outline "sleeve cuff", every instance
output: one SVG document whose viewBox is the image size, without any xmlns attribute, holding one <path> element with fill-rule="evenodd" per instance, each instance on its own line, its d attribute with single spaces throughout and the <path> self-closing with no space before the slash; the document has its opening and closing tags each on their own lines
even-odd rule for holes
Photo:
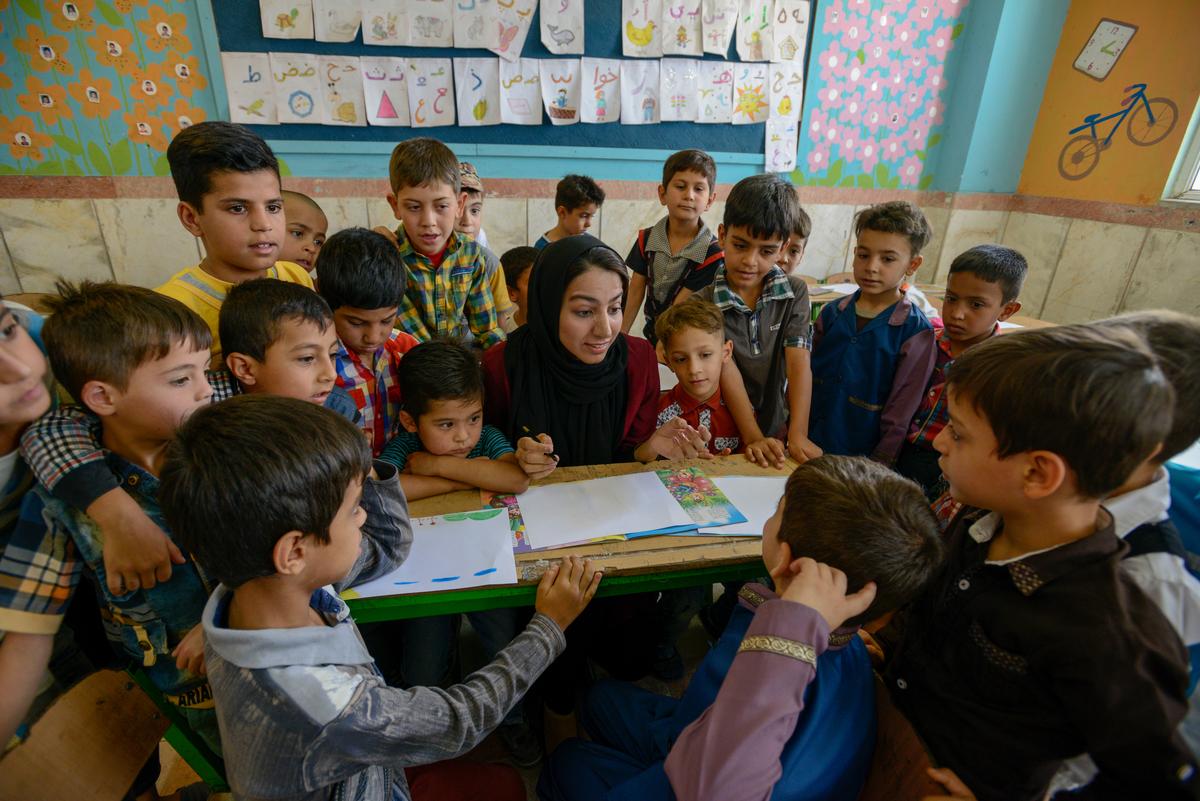
<svg viewBox="0 0 1200 801">
<path fill-rule="evenodd" d="M 117 480 L 105 461 L 101 459 L 82 464 L 62 476 L 51 491 L 55 497 L 79 511 L 86 511 L 89 506 L 102 496 L 119 487 Z"/>
<path fill-rule="evenodd" d="M 780 599 L 773 599 L 759 606 L 738 651 L 748 651 L 770 653 L 805 662 L 815 667 L 817 658 L 828 649 L 830 627 L 817 611 L 806 605 Z"/>
</svg>

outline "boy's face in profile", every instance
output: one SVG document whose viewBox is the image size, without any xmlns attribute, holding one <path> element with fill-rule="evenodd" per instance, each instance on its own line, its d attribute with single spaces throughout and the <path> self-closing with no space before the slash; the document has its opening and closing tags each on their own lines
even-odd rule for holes
<svg viewBox="0 0 1200 801">
<path fill-rule="evenodd" d="M 477 238 L 482 225 L 483 196 L 480 192 L 465 191 L 465 200 L 455 226 L 456 231 L 474 240 Z"/>
<path fill-rule="evenodd" d="M 221 172 L 211 175 L 210 191 L 203 196 L 200 209 L 181 201 L 178 210 L 181 221 L 190 233 L 202 239 L 206 253 L 205 264 L 218 278 L 235 283 L 258 277 L 278 261 L 285 232 L 285 219 L 279 179 L 272 170 L 259 170 L 252 172 Z"/>
<path fill-rule="evenodd" d="M 715 198 L 715 188 L 709 186 L 707 176 L 691 170 L 681 170 L 673 175 L 667 185 L 658 187 L 659 202 L 666 207 L 670 221 L 681 225 L 694 226 L 702 214 L 708 210 Z"/>
<path fill-rule="evenodd" d="M 699 401 L 705 401 L 712 397 L 718 389 L 723 364 L 729 360 L 732 352 L 732 343 L 725 339 L 723 332 L 719 334 L 692 327 L 686 327 L 672 334 L 667 342 L 663 343 L 668 365 L 678 378 L 679 384 L 688 395 Z"/>
<path fill-rule="evenodd" d="M 44 382 L 47 370 L 47 362 L 37 344 L 8 308 L 0 305 L 0 428 L 19 427 L 36 419 L 49 409 L 52 400 Z"/>
<path fill-rule="evenodd" d="M 319 251 L 326 238 L 328 223 L 324 213 L 308 203 L 298 200 L 287 199 L 285 203 L 286 233 L 278 260 L 295 262 L 309 271 L 313 270 Z"/>
<path fill-rule="evenodd" d="M 1005 303 L 1001 286 L 998 282 L 987 281 L 972 272 L 962 271 L 949 274 L 942 310 L 942 316 L 947 335 L 951 341 L 966 347 L 990 338 L 998 321 L 1008 319 L 1020 309 L 1020 303 L 1015 300 Z"/>
<path fill-rule="evenodd" d="M 483 407 L 481 398 L 468 399 L 445 399 L 431 400 L 427 409 L 415 419 L 411 414 L 402 411 L 400 417 L 403 426 L 411 433 L 417 433 L 425 451 L 433 455 L 466 458 L 480 440 L 483 423 Z"/>
<path fill-rule="evenodd" d="M 1004 459 L 997 458 L 998 444 L 990 424 L 972 405 L 969 399 L 949 388 L 948 397 L 949 421 L 935 439 L 933 445 L 940 455 L 938 463 L 949 485 L 950 491 L 955 500 L 968 505 L 997 511 L 1011 504 L 1013 499 L 1021 494 L 1020 468 L 1015 457 Z"/>
<path fill-rule="evenodd" d="M 787 274 L 793 274 L 798 267 L 803 257 L 806 247 L 807 239 L 794 234 L 793 235 L 786 248 L 783 249 L 778 265 Z"/>
<path fill-rule="evenodd" d="M 171 439 L 182 424 L 193 412 L 209 403 L 213 391 L 204 373 L 212 358 L 209 348 L 197 349 L 191 341 L 173 343 L 166 355 L 161 358 L 145 361 L 132 370 L 125 388 L 121 390 L 112 384 L 89 380 L 83 390 L 85 403 L 102 417 L 106 426 L 117 422 L 127 438 L 131 436 L 142 442 L 161 442 Z"/>
<path fill-rule="evenodd" d="M 349 351 L 353 351 L 361 357 L 373 357 L 374 353 L 390 338 L 398 311 L 397 307 L 386 307 L 370 310 L 343 306 L 334 310 L 334 322 L 337 336 Z"/>
<path fill-rule="evenodd" d="M 244 355 L 234 353 L 226 354 L 226 362 L 248 393 L 261 393 L 294 398 L 323 405 L 333 387 L 336 377 L 334 358 L 337 351 L 337 336 L 334 325 L 328 324 L 323 328 L 310 321 L 298 318 L 292 318 L 279 321 L 277 338 L 267 347 L 261 362 Z"/>
<path fill-rule="evenodd" d="M 909 239 L 901 234 L 865 229 L 858 234 L 853 263 L 854 278 L 865 296 L 881 298 L 893 295 L 898 299 L 900 286 L 906 277 L 915 273 L 922 262 L 922 256 L 913 256 Z"/>
<path fill-rule="evenodd" d="M 722 224 L 718 228 L 718 241 L 724 252 L 726 282 L 736 292 L 757 291 L 766 275 L 778 260 L 789 240 L 778 238 L 762 238 L 754 236 L 747 227 L 739 226 L 726 227 Z"/>
<path fill-rule="evenodd" d="M 416 251 L 426 256 L 435 256 L 444 250 L 462 210 L 465 200 L 465 193 L 456 193 L 452 184 L 434 183 L 420 186 L 409 186 L 401 188 L 387 198 L 396 218 L 403 223 L 405 234 Z"/>
<path fill-rule="evenodd" d="M 577 208 L 569 210 L 562 206 L 557 207 L 556 211 L 558 218 L 558 223 L 567 236 L 572 236 L 584 233 L 591 227 L 593 221 L 599 210 L 599 206 L 594 203 L 588 203 Z"/>
<path fill-rule="evenodd" d="M 311 536 L 309 546 L 316 549 L 314 557 L 306 561 L 306 571 L 310 574 L 305 583 L 314 588 L 337 582 L 345 578 L 359 557 L 362 537 L 361 528 L 367 518 L 361 504 L 363 480 L 357 479 L 350 482 L 345 491 L 341 505 L 329 527 L 330 541 L 326 544 L 319 544 Z"/>
</svg>

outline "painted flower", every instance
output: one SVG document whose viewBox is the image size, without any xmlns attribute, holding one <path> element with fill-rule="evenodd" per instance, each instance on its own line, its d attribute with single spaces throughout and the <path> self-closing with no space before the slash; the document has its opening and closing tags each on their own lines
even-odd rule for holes
<svg viewBox="0 0 1200 801">
<path fill-rule="evenodd" d="M 96 34 L 87 40 L 88 46 L 95 52 L 97 60 L 103 65 L 114 68 L 120 74 L 129 75 L 138 67 L 138 60 L 133 50 L 133 32 L 127 29 L 116 29 L 102 25 L 97 28 Z"/>
<path fill-rule="evenodd" d="M 143 33 L 146 46 L 155 53 L 168 48 L 188 53 L 191 49 L 191 42 L 183 32 L 186 27 L 187 19 L 183 13 L 169 14 L 159 6 L 154 6 L 149 9 L 149 19 L 137 22 L 137 27 Z"/>
<path fill-rule="evenodd" d="M 816 143 L 823 141 L 825 129 L 828 123 L 828 118 L 823 109 L 818 107 L 813 109 L 809 116 L 808 130 L 810 140 Z"/>
<path fill-rule="evenodd" d="M 0 89 L 11 89 L 13 85 L 11 79 L 8 75 L 7 70 L 3 69 L 6 59 L 6 54 L 0 52 Z"/>
<path fill-rule="evenodd" d="M 808 153 L 807 159 L 810 175 L 829 169 L 830 153 L 828 146 L 819 144 L 814 146 L 812 150 Z"/>
<path fill-rule="evenodd" d="M 47 126 L 51 126 L 58 122 L 60 116 L 70 116 L 70 110 L 66 104 L 66 90 L 56 84 L 46 84 L 35 76 L 29 76 L 26 81 L 27 94 L 18 95 L 17 101 L 21 108 L 30 113 L 40 115 L 43 123 Z"/>
<path fill-rule="evenodd" d="M 892 30 L 892 40 L 898 49 L 910 48 L 914 46 L 918 36 L 917 32 L 909 21 L 906 20 L 896 25 Z"/>
<path fill-rule="evenodd" d="M 133 10 L 134 6 L 146 6 L 149 0 L 114 0 L 113 4 L 117 10 L 123 14 L 128 14 Z"/>
<path fill-rule="evenodd" d="M 45 5 L 50 15 L 51 21 L 58 30 L 67 31 L 78 29 L 91 31 L 95 24 L 92 14 L 95 8 L 95 0 L 45 0 Z"/>
<path fill-rule="evenodd" d="M 863 46 L 863 68 L 868 71 L 890 68 L 895 59 L 895 45 L 894 41 L 883 39 L 876 39 Z"/>
<path fill-rule="evenodd" d="M 935 5 L 941 15 L 950 20 L 956 19 L 965 9 L 967 4 L 966 0 L 936 0 Z"/>
<path fill-rule="evenodd" d="M 877 73 L 869 73 L 865 77 L 862 83 L 861 91 L 864 100 L 868 102 L 875 102 L 881 100 L 886 86 L 884 77 Z"/>
<path fill-rule="evenodd" d="M 180 94 L 190 98 L 193 92 L 207 88 L 207 79 L 200 69 L 198 57 L 194 56 L 182 56 L 176 53 L 172 52 L 164 64 L 165 68 L 173 75 Z"/>
<path fill-rule="evenodd" d="M 953 45 L 953 31 L 952 27 L 947 25 L 940 28 L 929 34 L 926 44 L 926 49 L 930 57 L 941 61 L 945 60 L 946 56 Z"/>
<path fill-rule="evenodd" d="M 839 39 L 842 46 L 852 52 L 863 46 L 867 39 L 869 31 L 867 19 L 861 16 L 847 14 L 845 21 L 842 26 L 842 31 Z"/>
<path fill-rule="evenodd" d="M 827 33 L 832 34 L 836 34 L 840 32 L 845 18 L 845 11 L 841 0 L 837 0 L 825 6 L 825 17 L 823 25 L 823 30 Z"/>
<path fill-rule="evenodd" d="M 904 159 L 900 167 L 899 172 L 900 180 L 902 185 L 914 186 L 918 184 L 920 178 L 923 170 L 923 165 L 920 159 L 913 154 Z"/>
<path fill-rule="evenodd" d="M 829 84 L 819 89 L 819 101 L 824 108 L 831 112 L 841 109 L 845 102 L 846 94 L 838 84 Z"/>
<path fill-rule="evenodd" d="M 195 107 L 183 99 L 177 99 L 172 108 L 164 110 L 162 114 L 170 135 L 171 140 L 182 130 L 206 119 L 206 113 L 203 108 Z"/>
<path fill-rule="evenodd" d="M 924 72 L 926 81 L 933 91 L 935 95 L 939 95 L 944 87 L 943 83 L 945 79 L 944 70 L 944 66 L 939 65 L 930 67 Z"/>
<path fill-rule="evenodd" d="M 899 162 L 908 152 L 908 147 L 901 135 L 894 133 L 882 139 L 880 143 L 879 157 L 883 160 L 893 162 Z"/>
<path fill-rule="evenodd" d="M 861 142 L 852 135 L 847 135 L 839 144 L 839 150 L 840 154 L 848 163 L 858 161 L 861 147 Z"/>
<path fill-rule="evenodd" d="M 867 104 L 857 95 L 848 97 L 837 118 L 843 124 L 857 129 L 863 126 L 864 120 L 864 114 Z"/>
<path fill-rule="evenodd" d="M 862 126 L 873 135 L 879 133 L 881 129 L 886 128 L 888 121 L 887 105 L 883 100 L 871 101 L 867 103 L 862 116 Z"/>
<path fill-rule="evenodd" d="M 859 155 L 859 159 L 861 164 L 861 168 L 864 173 L 871 173 L 878 162 L 879 154 L 879 143 L 873 139 L 868 139 L 863 141 Z"/>
<path fill-rule="evenodd" d="M 129 77 L 131 83 L 130 96 L 133 100 L 142 102 L 152 107 L 165 106 L 170 102 L 170 87 L 164 83 L 165 64 L 160 63 L 153 63 L 142 69 L 136 69 L 132 71 Z"/>
<path fill-rule="evenodd" d="M 120 108 L 121 102 L 112 92 L 112 82 L 106 78 L 95 76 L 88 70 L 81 70 L 78 76 L 78 80 L 68 87 L 68 92 L 79 104 L 82 114 L 88 118 L 106 118 Z"/>
<path fill-rule="evenodd" d="M 853 58 L 852 54 L 848 55 L 835 46 L 836 45 L 832 45 L 819 56 L 820 76 L 823 82 L 828 82 L 832 80 L 837 76 L 846 58 Z"/>
<path fill-rule="evenodd" d="M 909 85 L 897 98 L 899 107 L 903 116 L 907 118 L 918 114 L 924 111 L 926 93 L 923 88 L 913 85 Z"/>
<path fill-rule="evenodd" d="M 908 116 L 904 108 L 900 103 L 894 101 L 887 104 L 886 111 L 886 116 L 883 121 L 884 128 L 892 132 L 898 132 L 904 130 L 907 126 Z"/>
<path fill-rule="evenodd" d="M 144 144 L 157 151 L 165 151 L 168 143 L 163 133 L 163 120 L 151 114 L 149 109 L 144 104 L 136 104 L 132 113 L 127 113 L 123 115 L 130 141 L 135 145 Z"/>
<path fill-rule="evenodd" d="M 909 10 L 907 17 L 917 31 L 926 31 L 931 30 L 939 19 L 938 10 L 932 0 L 922 0 Z"/>
<path fill-rule="evenodd" d="M 925 148 L 928 141 L 931 125 L 927 116 L 917 115 L 908 122 L 907 136 L 910 147 L 916 150 L 921 150 Z"/>
<path fill-rule="evenodd" d="M 943 124 L 944 120 L 945 104 L 938 99 L 933 99 L 927 106 L 925 110 L 925 118 L 930 126 Z"/>
<path fill-rule="evenodd" d="M 11 120 L 0 115 L 0 136 L 8 147 L 13 159 L 30 158 L 36 161 L 41 161 L 45 156 L 41 149 L 53 146 L 53 141 L 50 136 L 37 130 L 32 119 L 27 116 L 20 116 Z"/>
<path fill-rule="evenodd" d="M 53 69 L 65 75 L 73 74 L 74 68 L 65 57 L 69 46 L 66 37 L 49 35 L 34 25 L 28 25 L 26 31 L 26 38 L 15 38 L 14 45 L 16 50 L 28 56 L 31 68 L 39 72 Z"/>
</svg>

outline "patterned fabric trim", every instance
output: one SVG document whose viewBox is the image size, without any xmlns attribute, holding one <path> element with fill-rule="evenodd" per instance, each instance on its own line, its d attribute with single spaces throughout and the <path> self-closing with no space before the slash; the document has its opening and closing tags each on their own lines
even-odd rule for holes
<svg viewBox="0 0 1200 801">
<path fill-rule="evenodd" d="M 815 668 L 817 658 L 815 650 L 811 645 L 780 637 L 764 635 L 755 635 L 744 638 L 739 647 L 739 652 L 752 651 L 772 653 L 808 663 Z"/>
<path fill-rule="evenodd" d="M 839 633 L 833 631 L 829 636 L 829 646 L 833 648 L 838 648 L 844 646 L 857 636 L 857 631 Z"/>
<path fill-rule="evenodd" d="M 1026 659 L 1003 649 L 988 639 L 978 621 L 972 621 L 969 627 L 969 634 L 975 644 L 981 648 L 989 662 L 1004 670 L 1018 674 L 1026 674 L 1028 670 L 1028 663 Z"/>
<path fill-rule="evenodd" d="M 766 602 L 766 598 L 754 590 L 748 585 L 744 585 L 738 592 L 739 597 L 745 600 L 756 607 L 761 605 Z"/>
</svg>

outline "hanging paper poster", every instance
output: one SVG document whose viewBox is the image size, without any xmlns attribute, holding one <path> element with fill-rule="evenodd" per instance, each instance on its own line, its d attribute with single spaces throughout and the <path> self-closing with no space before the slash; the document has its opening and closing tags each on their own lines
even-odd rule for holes
<svg viewBox="0 0 1200 801">
<path fill-rule="evenodd" d="M 512 62 L 501 59 L 499 64 L 500 82 L 500 108 L 501 122 L 508 124 L 529 125 L 540 125 L 542 121 L 542 100 L 538 61 L 534 59 L 522 58 Z"/>
<path fill-rule="evenodd" d="M 581 120 L 586 123 L 604 123 L 615 122 L 620 119 L 621 103 L 620 84 L 621 61 L 616 59 L 598 59 L 584 57 L 582 61 L 582 78 L 580 108 Z"/>
<path fill-rule="evenodd" d="M 641 61 L 627 60 L 621 62 L 620 78 L 621 94 L 621 121 L 625 124 L 651 124 L 660 122 L 660 73 L 658 61 Z"/>
<path fill-rule="evenodd" d="M 799 121 L 795 119 L 771 117 L 766 121 L 765 162 L 766 170 L 770 172 L 788 173 L 794 170 L 796 166 Z"/>
<path fill-rule="evenodd" d="M 570 125 L 579 121 L 579 110 L 581 91 L 581 67 L 579 59 L 538 59 L 541 94 L 544 107 L 553 125 Z"/>
<path fill-rule="evenodd" d="M 454 43 L 454 28 L 451 9 L 453 0 L 408 0 L 407 11 L 409 20 L 408 33 L 408 45 L 420 47 L 451 47 Z"/>
<path fill-rule="evenodd" d="M 360 24 L 362 8 L 354 3 L 348 3 L 344 0 L 313 0 L 313 21 L 316 40 L 326 42 L 351 42 L 356 38 Z"/>
<path fill-rule="evenodd" d="M 278 124 L 274 87 L 268 55 L 264 53 L 223 52 L 221 56 L 232 122 L 244 124 Z"/>
<path fill-rule="evenodd" d="M 738 0 L 702 0 L 703 44 L 703 52 L 723 56 L 727 56 L 737 23 L 738 13 Z"/>
<path fill-rule="evenodd" d="M 660 63 L 660 121 L 695 121 L 697 114 L 697 61 L 690 59 L 663 59 Z"/>
<path fill-rule="evenodd" d="M 499 60 L 495 58 L 454 58 L 454 74 L 459 126 L 473 127 L 501 124 L 501 116 L 499 76 Z"/>
<path fill-rule="evenodd" d="M 263 38 L 288 39 L 313 39 L 314 35 L 312 0 L 260 0 L 260 12 Z"/>
<path fill-rule="evenodd" d="M 769 109 L 768 98 L 768 64 L 738 64 L 735 68 L 735 74 L 732 123 L 736 125 L 760 123 L 767 119 Z"/>
<path fill-rule="evenodd" d="M 410 126 L 410 117 L 407 90 L 407 59 L 388 57 L 361 57 L 360 64 L 367 120 L 371 126 Z"/>
<path fill-rule="evenodd" d="M 662 0 L 622 0 L 622 54 L 627 57 L 661 57 L 663 53 L 661 30 L 662 8 Z"/>
<path fill-rule="evenodd" d="M 406 44 L 408 21 L 405 0 L 361 0 L 361 12 L 363 40 L 365 45 L 378 45 L 393 46 Z"/>
<path fill-rule="evenodd" d="M 772 37 L 773 45 L 771 55 L 771 60 L 784 62 L 795 61 L 803 63 L 805 56 L 809 24 L 810 5 L 809 0 L 775 0 L 774 19 Z"/>
<path fill-rule="evenodd" d="M 414 58 L 408 60 L 409 66 L 407 85 L 412 126 L 418 128 L 455 125 L 455 108 L 451 59 L 443 58 Z"/>
<path fill-rule="evenodd" d="M 698 61 L 697 66 L 697 111 L 696 122 L 701 123 L 730 123 L 732 118 L 733 85 L 734 81 L 734 64 L 729 62 L 707 61 Z"/>
<path fill-rule="evenodd" d="M 537 6 L 537 0 L 498 0 L 497 7 L 498 45 L 490 49 L 506 61 L 516 61 L 521 55 L 531 24 L 533 14 Z"/>
<path fill-rule="evenodd" d="M 773 49 L 772 38 L 772 13 L 773 7 L 772 0 L 740 0 L 737 28 L 737 54 L 742 61 L 767 61 Z"/>
<path fill-rule="evenodd" d="M 701 10 L 701 0 L 663 0 L 663 12 L 661 17 L 662 47 L 664 55 L 702 55 L 703 29 Z"/>
<path fill-rule="evenodd" d="M 274 90 L 277 114 L 279 123 L 321 123 L 321 116 L 317 109 L 317 102 L 322 93 L 322 83 L 318 73 L 318 57 L 312 54 L 290 53 L 268 53 Z"/>
<path fill-rule="evenodd" d="M 769 68 L 769 99 L 770 109 L 769 114 L 771 118 L 798 120 L 801 114 L 803 98 L 803 66 L 801 62 L 790 61 L 781 63 L 772 63 Z"/>
<path fill-rule="evenodd" d="M 552 54 L 582 54 L 584 50 L 584 0 L 540 0 L 540 11 L 541 39 L 543 44 Z"/>
<path fill-rule="evenodd" d="M 340 56 L 318 56 L 318 72 L 323 84 L 321 100 L 321 123 L 329 125 L 340 125 L 363 126 L 367 125 L 362 82 L 360 76 L 360 63 L 358 57 Z"/>
<path fill-rule="evenodd" d="M 495 0 L 452 0 L 454 4 L 453 17 L 453 29 L 454 47 L 459 48 L 472 48 L 489 49 L 499 46 L 499 34 L 497 16 L 497 6 Z"/>
</svg>

